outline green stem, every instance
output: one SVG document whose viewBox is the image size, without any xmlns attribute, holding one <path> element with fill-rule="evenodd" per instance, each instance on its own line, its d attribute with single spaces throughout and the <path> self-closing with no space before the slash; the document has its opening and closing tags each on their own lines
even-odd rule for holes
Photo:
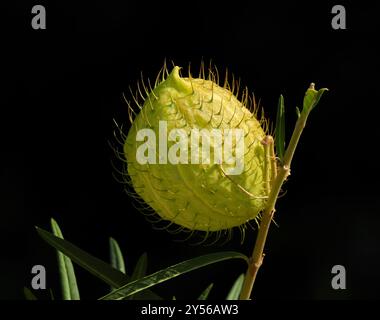
<svg viewBox="0 0 380 320">
<path fill-rule="evenodd" d="M 284 182 L 290 174 L 290 166 L 299 140 L 306 123 L 310 111 L 303 110 L 298 119 L 290 141 L 282 162 L 278 169 L 277 175 L 272 184 L 266 207 L 263 213 L 258 234 L 251 258 L 250 259 L 250 264 L 246 273 L 240 297 L 241 300 L 249 300 L 258 271 L 262 264 L 264 256 L 264 248 L 268 232 L 275 210 L 275 206 L 279 193 Z M 269 139 L 267 137 L 266 142 L 273 144 L 273 138 Z"/>
</svg>

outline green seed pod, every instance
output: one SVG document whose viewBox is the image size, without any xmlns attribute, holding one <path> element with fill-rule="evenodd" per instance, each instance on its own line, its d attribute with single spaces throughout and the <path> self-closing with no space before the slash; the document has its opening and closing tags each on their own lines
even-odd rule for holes
<svg viewBox="0 0 380 320">
<path fill-rule="evenodd" d="M 211 71 L 208 78 L 181 77 L 179 73 L 180 67 L 174 67 L 170 74 L 147 93 L 144 102 L 134 120 L 124 144 L 124 154 L 127 160 L 127 168 L 131 183 L 136 192 L 162 219 L 191 230 L 217 231 L 243 225 L 250 220 L 258 218 L 260 212 L 264 207 L 267 196 L 264 169 L 264 147 L 262 142 L 266 135 L 266 120 L 257 120 L 257 109 L 253 99 L 248 94 L 248 90 L 243 90 L 241 103 L 226 80 L 223 87 L 219 86 Z M 254 111 L 248 110 L 253 105 Z"/>
</svg>

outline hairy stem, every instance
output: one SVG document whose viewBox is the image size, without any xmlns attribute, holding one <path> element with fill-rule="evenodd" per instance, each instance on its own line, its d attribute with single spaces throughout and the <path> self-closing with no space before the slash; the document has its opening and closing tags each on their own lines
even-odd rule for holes
<svg viewBox="0 0 380 320">
<path fill-rule="evenodd" d="M 287 149 L 285 153 L 284 158 L 277 171 L 277 175 L 272 182 L 267 204 L 262 216 L 258 234 L 250 261 L 248 269 L 246 273 L 240 297 L 241 300 L 249 300 L 258 271 L 263 262 L 265 242 L 266 242 L 268 232 L 275 210 L 275 205 L 283 183 L 290 174 L 290 168 L 291 162 L 299 140 L 306 123 L 311 108 L 308 110 L 303 110 L 300 115 L 297 122 Z M 269 136 L 265 138 L 264 145 L 270 146 L 273 151 L 273 138 Z"/>
</svg>

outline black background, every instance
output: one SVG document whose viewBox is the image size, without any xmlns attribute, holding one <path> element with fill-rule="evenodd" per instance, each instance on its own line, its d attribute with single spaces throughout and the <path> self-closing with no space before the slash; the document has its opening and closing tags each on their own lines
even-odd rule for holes
<svg viewBox="0 0 380 320">
<path fill-rule="evenodd" d="M 111 161 L 116 159 L 107 142 L 113 139 L 113 118 L 128 126 L 127 110 L 121 94 L 140 77 L 140 71 L 153 80 L 166 59 L 186 68 L 190 60 L 196 69 L 202 58 L 207 62 L 211 59 L 222 70 L 227 67 L 259 97 L 268 117 L 274 120 L 279 93 L 284 95 L 287 112 L 288 138 L 295 121 L 295 106 L 301 106 L 303 95 L 310 82 L 330 89 L 311 116 L 294 159 L 291 176 L 285 187 L 287 194 L 278 202 L 276 220 L 280 227 L 272 227 L 267 245 L 265 262 L 259 274 L 254 292 L 255 299 L 371 299 L 379 297 L 380 275 L 378 172 L 378 90 L 379 52 L 377 48 L 380 11 L 374 2 L 356 7 L 347 5 L 347 30 L 333 30 L 331 24 L 333 3 L 319 4 L 249 2 L 243 3 L 179 2 L 175 3 L 131 1 L 108 2 L 104 1 L 46 3 L 24 1 L 2 8 L 2 76 L 0 175 L 0 299 L 23 299 L 22 287 L 30 285 L 32 265 L 41 264 L 47 268 L 48 287 L 59 295 L 57 269 L 54 251 L 37 236 L 33 225 L 49 228 L 49 217 L 56 217 L 67 239 L 100 258 L 108 260 L 108 236 L 118 239 L 126 256 L 127 269 L 130 273 L 140 254 L 147 251 L 150 272 L 201 254 L 226 250 L 235 250 L 250 254 L 256 232 L 251 232 L 242 246 L 238 236 L 223 246 L 191 246 L 192 241 L 177 242 L 184 237 L 155 230 L 131 205 L 132 201 L 123 192 L 123 187 L 113 179 Z M 211 282 L 216 283 L 210 298 L 224 298 L 233 281 L 245 268 L 240 261 L 230 261 L 208 267 L 158 286 L 156 291 L 167 298 L 194 299 Z M 104 294 L 107 287 L 85 271 L 76 267 L 82 299 L 94 299 Z M 36 4 L 44 4 L 47 12 L 47 30 L 31 29 L 31 7 Z M 331 267 L 337 264 L 345 265 L 347 272 L 347 290 L 331 289 Z M 48 292 L 39 292 L 38 296 L 47 300 Z"/>
</svg>

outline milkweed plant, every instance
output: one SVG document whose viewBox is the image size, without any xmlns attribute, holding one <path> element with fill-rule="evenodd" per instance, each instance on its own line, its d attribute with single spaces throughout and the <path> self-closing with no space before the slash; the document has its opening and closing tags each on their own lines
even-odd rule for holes
<svg viewBox="0 0 380 320">
<path fill-rule="evenodd" d="M 154 286 L 204 266 L 230 259 L 242 259 L 246 265 L 246 273 L 239 276 L 232 285 L 226 300 L 250 300 L 256 276 L 263 262 L 265 243 L 282 186 L 290 174 L 291 162 L 301 135 L 310 113 L 318 103 L 326 88 L 316 90 L 313 82 L 306 91 L 301 110 L 296 108 L 297 120 L 289 142 L 285 138 L 285 112 L 283 95 L 279 99 L 274 129 L 247 88 L 241 90 L 240 83 L 227 73 L 220 80 L 218 68 L 210 66 L 207 71 L 203 63 L 198 75 L 192 76 L 190 66 L 186 77 L 181 75 L 182 69 L 174 65 L 170 71 L 165 62 L 154 83 L 141 81 L 137 84 L 136 93 L 130 95 L 130 101 L 124 96 L 127 103 L 130 126 L 127 132 L 116 122 L 115 139 L 120 146 L 113 148 L 117 158 L 122 165 L 122 170 L 117 171 L 128 194 L 139 206 L 148 219 L 160 224 L 162 228 L 174 233 L 187 232 L 190 238 L 195 232 L 201 235 L 199 243 L 210 241 L 214 243 L 221 239 L 229 240 L 233 232 L 239 232 L 243 242 L 249 226 L 253 223 L 259 227 L 251 255 L 230 251 L 225 251 L 195 257 L 146 276 L 147 257 L 144 253 L 138 261 L 131 275 L 126 274 L 122 251 L 115 239 L 110 238 L 110 262 L 105 262 L 89 254 L 63 238 L 62 233 L 56 221 L 51 218 L 51 233 L 36 226 L 38 234 L 57 251 L 62 296 L 63 300 L 79 300 L 80 296 L 72 262 L 76 263 L 110 286 L 109 291 L 99 300 L 152 299 L 164 299 L 154 292 Z M 206 300 L 212 287 L 211 283 L 207 288 L 200 288 L 199 300 Z M 28 299 L 36 298 L 30 289 L 25 287 L 25 294 Z"/>
</svg>

